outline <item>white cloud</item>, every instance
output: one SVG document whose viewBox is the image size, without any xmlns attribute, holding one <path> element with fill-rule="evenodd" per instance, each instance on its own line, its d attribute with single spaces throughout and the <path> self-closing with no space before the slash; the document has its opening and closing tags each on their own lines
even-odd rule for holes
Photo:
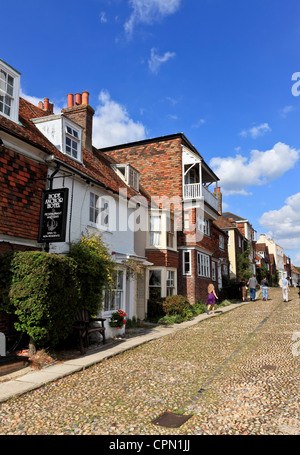
<svg viewBox="0 0 300 455">
<path fill-rule="evenodd" d="M 128 20 L 125 24 L 125 30 L 129 35 L 132 34 L 134 26 L 139 23 L 151 24 L 158 20 L 162 19 L 164 17 L 174 13 L 178 10 L 181 2 L 181 0 L 129 0 L 129 3 L 132 9 L 132 14 Z"/>
<path fill-rule="evenodd" d="M 280 115 L 284 118 L 286 118 L 288 114 L 294 110 L 294 107 L 290 105 L 288 105 L 286 106 L 280 110 Z"/>
<path fill-rule="evenodd" d="M 157 74 L 161 65 L 177 55 L 173 52 L 166 52 L 162 55 L 161 56 L 157 54 L 155 49 L 153 47 L 151 50 L 151 55 L 149 60 L 148 61 L 149 69 L 155 74 Z"/>
<path fill-rule="evenodd" d="M 252 150 L 249 158 L 238 154 L 236 156 L 223 158 L 219 157 L 215 157 L 210 161 L 210 165 L 216 174 L 220 178 L 223 194 L 240 194 L 245 195 L 249 194 L 246 189 L 252 186 L 257 186 L 265 184 L 279 177 L 289 170 L 293 168 L 300 156 L 300 151 L 294 149 L 283 143 L 277 142 L 271 150 L 264 151 Z"/>
<path fill-rule="evenodd" d="M 206 121 L 204 118 L 200 118 L 196 123 L 192 125 L 192 129 L 193 128 L 197 129 L 198 128 L 207 122 Z"/>
<path fill-rule="evenodd" d="M 298 250 L 300 246 L 300 192 L 287 198 L 285 202 L 285 205 L 278 210 L 272 210 L 263 214 L 259 221 L 260 224 L 264 229 L 269 231 L 269 236 L 284 249 L 292 250 L 296 249 Z M 300 252 L 298 256 L 300 260 Z"/>
<path fill-rule="evenodd" d="M 30 96 L 23 92 L 22 87 L 20 90 L 20 97 L 28 101 L 32 104 L 36 106 L 38 106 L 38 105 L 40 101 L 44 102 L 44 97 L 39 98 L 35 96 Z M 56 114 L 60 113 L 63 108 L 66 107 L 66 103 L 64 106 L 63 102 L 59 102 L 55 101 L 54 103 L 54 107 L 53 112 Z M 52 102 L 50 99 L 50 103 Z"/>
<path fill-rule="evenodd" d="M 136 122 L 130 118 L 128 113 L 125 107 L 110 98 L 110 94 L 106 91 L 100 91 L 99 98 L 100 103 L 95 110 L 95 114 L 93 120 L 93 144 L 98 148 L 130 142 L 145 139 L 146 135 L 145 127 L 140 122 Z"/>
<path fill-rule="evenodd" d="M 292 259 L 292 263 L 296 266 L 299 266 L 300 262 L 300 252 L 296 254 L 295 255 Z"/>
<path fill-rule="evenodd" d="M 255 139 L 260 136 L 264 135 L 266 133 L 271 131 L 271 129 L 268 124 L 269 123 L 263 123 L 263 124 L 249 128 L 248 130 L 244 130 L 240 132 L 240 136 L 246 137 L 249 135 L 253 138 Z"/>
</svg>

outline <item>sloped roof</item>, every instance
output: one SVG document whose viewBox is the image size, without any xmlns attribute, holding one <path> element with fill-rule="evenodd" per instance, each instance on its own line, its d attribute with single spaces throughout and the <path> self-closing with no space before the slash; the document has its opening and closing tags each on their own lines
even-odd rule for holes
<svg viewBox="0 0 300 455">
<path fill-rule="evenodd" d="M 93 148 L 96 153 L 94 154 L 84 149 L 82 151 L 82 164 L 75 161 L 61 152 L 44 136 L 31 120 L 36 118 L 47 117 L 49 113 L 20 97 L 19 110 L 19 122 L 18 124 L 0 115 L 0 129 L 32 145 L 37 147 L 50 155 L 54 156 L 55 160 L 64 164 L 76 172 L 93 181 L 106 189 L 113 191 L 114 193 L 118 193 L 120 188 L 126 188 L 128 197 L 136 196 L 141 194 L 149 201 L 149 196 L 141 186 L 139 193 L 129 186 L 115 173 L 111 166 L 113 161 L 110 157 L 97 153 L 97 149 Z"/>
<path fill-rule="evenodd" d="M 231 228 L 236 228 L 235 222 L 232 221 L 223 217 L 223 215 L 221 216 L 217 216 L 219 217 L 215 220 L 215 224 L 221 229 L 225 229 L 228 228 L 233 229 Z"/>
</svg>

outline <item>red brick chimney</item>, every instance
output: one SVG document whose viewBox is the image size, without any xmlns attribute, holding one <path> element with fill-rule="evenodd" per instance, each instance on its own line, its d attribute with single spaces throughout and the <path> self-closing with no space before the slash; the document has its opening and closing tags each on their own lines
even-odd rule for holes
<svg viewBox="0 0 300 455">
<path fill-rule="evenodd" d="M 215 196 L 218 200 L 218 211 L 219 215 L 222 215 L 222 195 L 220 187 L 218 187 L 214 189 L 214 194 Z"/>
<path fill-rule="evenodd" d="M 49 114 L 53 114 L 54 104 L 49 102 L 49 98 L 44 98 L 44 104 L 41 100 L 38 104 L 38 107 L 43 110 L 49 113 Z"/>
<path fill-rule="evenodd" d="M 82 94 L 76 93 L 74 98 L 73 94 L 67 94 L 68 102 L 68 108 L 62 109 L 62 113 L 67 116 L 71 119 L 78 124 L 83 127 L 82 145 L 87 151 L 92 151 L 92 128 L 93 116 L 95 111 L 89 104 L 89 92 L 82 92 Z"/>
</svg>

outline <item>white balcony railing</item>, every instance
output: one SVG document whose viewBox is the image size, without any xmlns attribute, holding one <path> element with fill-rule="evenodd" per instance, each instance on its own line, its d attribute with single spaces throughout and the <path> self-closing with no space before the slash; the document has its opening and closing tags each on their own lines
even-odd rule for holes
<svg viewBox="0 0 300 455">
<path fill-rule="evenodd" d="M 184 187 L 184 199 L 196 199 L 202 197 L 202 193 L 201 189 L 202 185 L 200 183 L 197 183 L 193 184 L 185 184 Z"/>
<path fill-rule="evenodd" d="M 202 197 L 203 196 L 204 197 L 204 201 L 214 209 L 218 212 L 218 199 L 207 189 L 202 185 L 199 183 L 195 183 L 197 184 L 185 184 L 184 187 L 184 199 L 197 199 Z"/>
</svg>

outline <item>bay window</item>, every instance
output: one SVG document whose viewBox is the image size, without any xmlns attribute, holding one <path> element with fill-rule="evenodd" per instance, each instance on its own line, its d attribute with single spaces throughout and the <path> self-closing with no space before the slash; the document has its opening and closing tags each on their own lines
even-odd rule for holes
<svg viewBox="0 0 300 455">
<path fill-rule="evenodd" d="M 174 271 L 167 270 L 167 274 L 166 289 L 166 296 L 169 296 L 174 295 L 175 291 L 175 283 L 174 279 L 175 273 Z"/>
<path fill-rule="evenodd" d="M 149 300 L 155 300 L 160 299 L 162 295 L 161 288 L 162 283 L 161 278 L 161 270 L 150 270 L 149 273 Z"/>
</svg>

